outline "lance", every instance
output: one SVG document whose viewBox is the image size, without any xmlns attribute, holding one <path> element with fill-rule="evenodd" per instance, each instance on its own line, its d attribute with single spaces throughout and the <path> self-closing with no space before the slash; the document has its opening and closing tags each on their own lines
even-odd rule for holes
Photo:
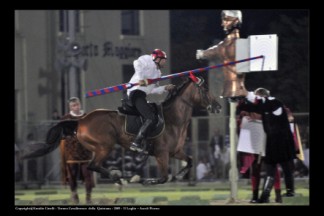
<svg viewBox="0 0 324 216">
<path fill-rule="evenodd" d="M 239 60 L 225 63 L 212 66 L 205 67 L 187 71 L 182 72 L 173 74 L 166 75 L 159 78 L 151 79 L 146 79 L 148 80 L 148 84 L 150 84 L 163 80 L 172 79 L 178 77 L 187 76 L 191 73 L 195 74 L 198 73 L 204 72 L 209 70 L 226 66 L 231 65 L 253 60 L 261 58 L 265 58 L 263 57 L 265 56 L 262 55 L 254 57 Z M 114 85 L 116 86 L 107 87 L 100 89 L 90 91 L 85 94 L 86 98 L 96 96 L 102 95 L 114 92 L 125 90 L 133 87 L 139 85 L 139 83 L 122 83 L 124 84 Z"/>
</svg>

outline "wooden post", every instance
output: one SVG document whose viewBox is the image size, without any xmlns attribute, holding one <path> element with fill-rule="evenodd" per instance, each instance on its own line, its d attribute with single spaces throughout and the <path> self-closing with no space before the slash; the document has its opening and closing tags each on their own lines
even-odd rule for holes
<svg viewBox="0 0 324 216">
<path fill-rule="evenodd" d="M 230 184 L 231 192 L 230 202 L 235 202 L 237 198 L 238 180 L 237 158 L 236 140 L 237 135 L 236 134 L 236 112 L 237 102 L 230 102 L 230 120 L 229 118 L 230 124 L 229 123 L 230 129 L 230 165 L 231 167 L 229 173 Z"/>
</svg>

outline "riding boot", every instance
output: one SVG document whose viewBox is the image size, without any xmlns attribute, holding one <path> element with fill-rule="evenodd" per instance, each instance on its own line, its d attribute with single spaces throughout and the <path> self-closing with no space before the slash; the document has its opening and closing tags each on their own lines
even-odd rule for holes
<svg viewBox="0 0 324 216">
<path fill-rule="evenodd" d="M 270 193 L 274 183 L 274 178 L 270 176 L 267 176 L 265 179 L 265 181 L 263 189 L 261 196 L 259 200 L 259 203 L 269 203 L 269 201 Z"/>
<path fill-rule="evenodd" d="M 275 202 L 278 203 L 282 203 L 281 190 L 282 189 L 275 189 Z"/>
<path fill-rule="evenodd" d="M 134 141 L 134 142 L 131 143 L 130 150 L 140 152 L 144 151 L 143 150 L 141 144 L 143 140 L 146 136 L 146 134 L 151 125 L 152 125 L 153 121 L 150 119 L 146 119 L 146 120 L 142 126 L 141 127 Z"/>
<path fill-rule="evenodd" d="M 252 198 L 250 202 L 251 203 L 258 203 L 258 196 L 259 190 L 257 189 L 255 190 L 253 190 Z"/>
<path fill-rule="evenodd" d="M 76 191 L 72 191 L 72 203 L 75 204 L 79 204 L 79 199 L 78 195 Z"/>
</svg>

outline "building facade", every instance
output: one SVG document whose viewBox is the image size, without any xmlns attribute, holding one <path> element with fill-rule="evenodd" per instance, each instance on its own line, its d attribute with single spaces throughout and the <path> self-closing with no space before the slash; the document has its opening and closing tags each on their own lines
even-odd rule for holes
<svg viewBox="0 0 324 216">
<path fill-rule="evenodd" d="M 84 98 L 85 92 L 122 83 L 128 82 L 134 71 L 132 62 L 141 55 L 149 53 L 156 48 L 164 49 L 169 55 L 170 47 L 169 10 L 76 10 L 72 11 L 62 10 L 16 10 L 15 15 L 15 105 L 16 139 L 22 139 L 23 134 L 18 122 L 25 121 L 37 121 L 50 120 L 53 111 L 57 110 L 61 114 L 67 112 L 67 99 L 72 96 L 77 96 L 82 99 L 83 107 L 86 112 L 99 108 L 116 109 L 120 104 L 122 92 L 115 93 L 89 98 Z M 170 73 L 170 57 L 167 66 L 161 71 L 165 74 Z"/>
<path fill-rule="evenodd" d="M 143 54 L 150 54 L 156 47 L 166 51 L 168 55 L 168 64 L 162 70 L 163 74 L 169 74 L 171 62 L 170 57 L 170 43 L 169 10 L 29 10 L 15 10 L 15 17 L 15 142 L 19 148 L 23 148 L 25 144 L 35 141 L 44 141 L 48 129 L 56 123 L 51 116 L 56 110 L 61 116 L 68 111 L 67 100 L 73 96 L 81 97 L 84 111 L 89 112 L 95 109 L 103 108 L 115 110 L 121 103 L 123 92 L 118 92 L 89 98 L 85 98 L 85 93 L 89 91 L 128 82 L 134 73 L 133 61 Z M 59 150 L 57 149 L 52 153 L 40 158 L 23 161 L 23 177 L 22 181 L 26 183 L 38 179 L 45 181 L 58 181 L 60 177 L 59 162 Z M 165 95 L 161 95 L 155 100 L 162 100 Z M 32 136 L 34 140 L 27 139 Z"/>
</svg>

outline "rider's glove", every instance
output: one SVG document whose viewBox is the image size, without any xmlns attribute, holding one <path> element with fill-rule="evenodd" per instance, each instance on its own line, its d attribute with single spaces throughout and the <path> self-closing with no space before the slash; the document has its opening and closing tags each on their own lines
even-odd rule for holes
<svg viewBox="0 0 324 216">
<path fill-rule="evenodd" d="M 148 84 L 148 80 L 146 79 L 142 80 L 138 80 L 140 81 L 138 82 L 140 86 L 147 86 Z"/>
</svg>

